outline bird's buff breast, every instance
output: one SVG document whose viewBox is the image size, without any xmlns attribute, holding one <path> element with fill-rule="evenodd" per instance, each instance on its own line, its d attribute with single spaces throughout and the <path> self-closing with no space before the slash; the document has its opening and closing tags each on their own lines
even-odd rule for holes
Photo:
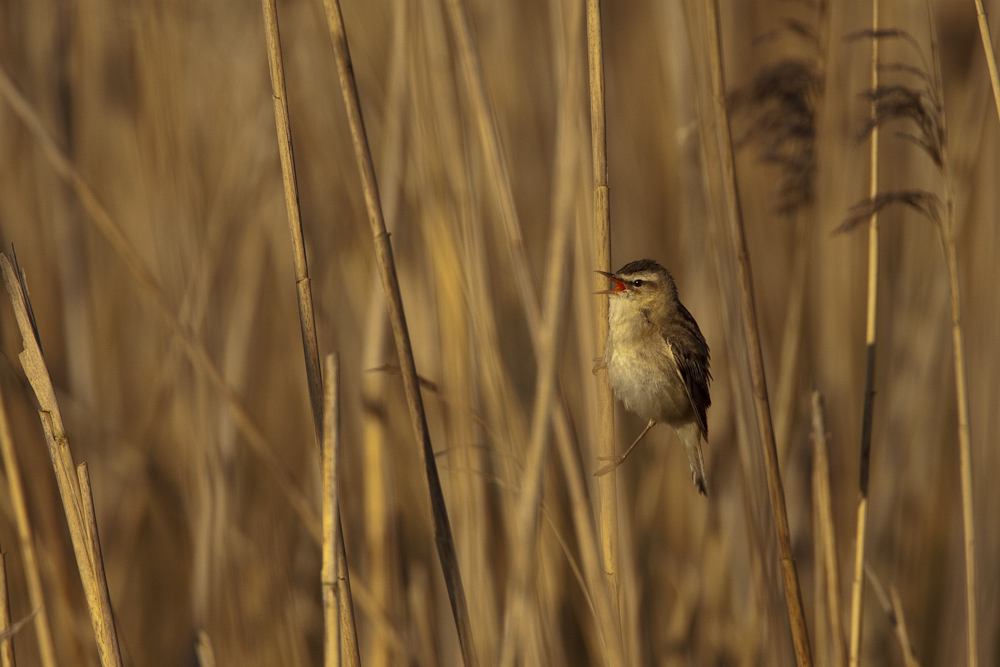
<svg viewBox="0 0 1000 667">
<path fill-rule="evenodd" d="M 647 420 L 672 423 L 688 421 L 692 415 L 690 401 L 681 379 L 670 357 L 666 342 L 660 336 L 658 329 L 644 322 L 624 321 L 634 319 L 612 306 L 608 346 L 605 357 L 605 362 L 612 388 L 628 410 Z"/>
</svg>

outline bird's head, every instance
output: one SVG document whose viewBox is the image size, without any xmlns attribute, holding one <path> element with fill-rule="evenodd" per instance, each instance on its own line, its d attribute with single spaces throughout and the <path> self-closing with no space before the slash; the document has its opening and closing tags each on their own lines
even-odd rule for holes
<svg viewBox="0 0 1000 667">
<path fill-rule="evenodd" d="M 615 273 L 596 271 L 614 282 L 612 289 L 598 291 L 597 294 L 608 294 L 614 299 L 624 299 L 645 310 L 652 310 L 667 307 L 677 301 L 677 292 L 675 283 L 670 273 L 661 265 L 651 259 L 643 259 L 628 263 Z"/>
</svg>

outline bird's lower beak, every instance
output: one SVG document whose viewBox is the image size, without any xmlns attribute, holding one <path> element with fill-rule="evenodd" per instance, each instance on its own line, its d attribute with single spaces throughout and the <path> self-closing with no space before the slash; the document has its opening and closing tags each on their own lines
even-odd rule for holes
<svg viewBox="0 0 1000 667">
<path fill-rule="evenodd" d="M 626 287 L 623 282 L 616 278 L 614 274 L 599 270 L 596 270 L 596 272 L 614 281 L 615 285 L 613 289 L 596 291 L 594 294 L 614 294 L 625 291 Z"/>
</svg>

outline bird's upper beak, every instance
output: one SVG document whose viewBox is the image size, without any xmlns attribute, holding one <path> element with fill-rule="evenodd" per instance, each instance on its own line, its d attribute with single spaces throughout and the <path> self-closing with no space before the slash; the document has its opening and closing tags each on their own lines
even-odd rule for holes
<svg viewBox="0 0 1000 667">
<path fill-rule="evenodd" d="M 615 283 L 614 289 L 596 291 L 595 294 L 615 294 L 626 290 L 626 286 L 624 282 L 616 278 L 614 274 L 598 270 L 596 272 L 607 277 Z"/>
</svg>

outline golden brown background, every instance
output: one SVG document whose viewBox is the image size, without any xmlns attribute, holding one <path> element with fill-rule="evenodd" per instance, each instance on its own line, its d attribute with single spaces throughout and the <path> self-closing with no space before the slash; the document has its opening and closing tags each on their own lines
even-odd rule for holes
<svg viewBox="0 0 1000 667">
<path fill-rule="evenodd" d="M 318 665 L 322 642 L 318 545 L 277 480 L 285 473 L 318 509 L 319 473 L 305 377 L 260 6 L 253 2 L 38 2 L 0 3 L 0 66 L 150 270 L 175 317 L 193 333 L 266 435 L 270 461 L 249 446 L 217 389 L 183 351 L 146 285 L 140 284 L 8 98 L 0 104 L 0 242 L 17 247 L 76 460 L 89 462 L 111 595 L 127 665 L 197 665 L 194 644 L 204 630 L 220 665 Z M 648 255 L 669 267 L 712 349 L 714 381 L 707 450 L 710 496 L 697 496 L 675 436 L 661 425 L 619 471 L 623 638 L 630 663 L 655 665 L 789 665 L 793 663 L 775 544 L 742 349 L 716 162 L 701 149 L 709 101 L 703 7 L 672 1 L 603 2 L 613 266 Z M 495 664 L 501 640 L 513 526 L 532 414 L 536 359 L 515 286 L 495 180 L 487 168 L 450 17 L 440 0 L 344 0 L 344 17 L 420 374 L 435 385 L 424 394 L 482 664 Z M 762 164 L 753 141 L 738 149 L 738 168 L 765 359 L 793 539 L 817 665 L 831 664 L 829 629 L 815 571 L 810 390 L 825 397 L 844 622 L 852 567 L 863 387 L 867 232 L 831 233 L 868 192 L 868 143 L 857 139 L 866 121 L 870 41 L 845 38 L 870 26 L 870 4 L 851 0 L 819 10 L 805 2 L 722 2 L 722 34 L 729 90 L 744 89 L 768 66 L 791 56 L 826 74 L 824 87 L 812 90 L 816 124 L 812 203 L 791 216 L 776 212 L 780 168 Z M 364 664 L 459 664 L 455 631 L 433 541 L 427 492 L 396 366 L 322 2 L 278 2 L 301 206 L 322 352 L 339 351 L 342 362 L 342 508 Z M 868 562 L 881 586 L 897 588 L 913 648 L 922 665 L 966 664 L 965 576 L 948 282 L 941 246 L 932 223 L 900 206 L 883 214 Z M 544 295 L 554 221 L 570 215 L 572 267 L 559 369 L 596 515 L 595 382 L 591 147 L 582 2 L 466 2 L 536 288 Z M 1000 664 L 1000 497 L 998 305 L 998 124 L 972 0 L 940 0 L 931 9 L 942 65 L 969 374 L 981 665 Z M 98 664 L 90 625 L 32 394 L 16 358 L 22 343 L 3 298 L 0 378 L 24 475 L 60 665 Z M 561 468 L 554 452 L 548 464 L 530 610 L 529 665 L 604 664 L 590 605 L 576 573 L 580 556 Z M 882 131 L 881 188 L 942 190 L 940 174 L 896 122 Z M 888 614 L 868 584 L 864 619 L 865 665 L 903 664 Z M 6 553 L 13 618 L 30 613 L 5 477 L 0 490 L 0 545 Z M 882 25 L 907 31 L 931 63 L 930 33 L 923 2 L 885 2 Z M 902 40 L 886 40 L 883 59 L 920 66 L 920 55 Z M 29 627 L 15 638 L 19 665 L 39 664 Z M 626 445 L 643 425 L 618 411 L 618 444 Z M 750 132 L 752 114 L 735 115 L 737 140 Z M 816 29 L 821 46 L 792 28 Z"/>
</svg>

